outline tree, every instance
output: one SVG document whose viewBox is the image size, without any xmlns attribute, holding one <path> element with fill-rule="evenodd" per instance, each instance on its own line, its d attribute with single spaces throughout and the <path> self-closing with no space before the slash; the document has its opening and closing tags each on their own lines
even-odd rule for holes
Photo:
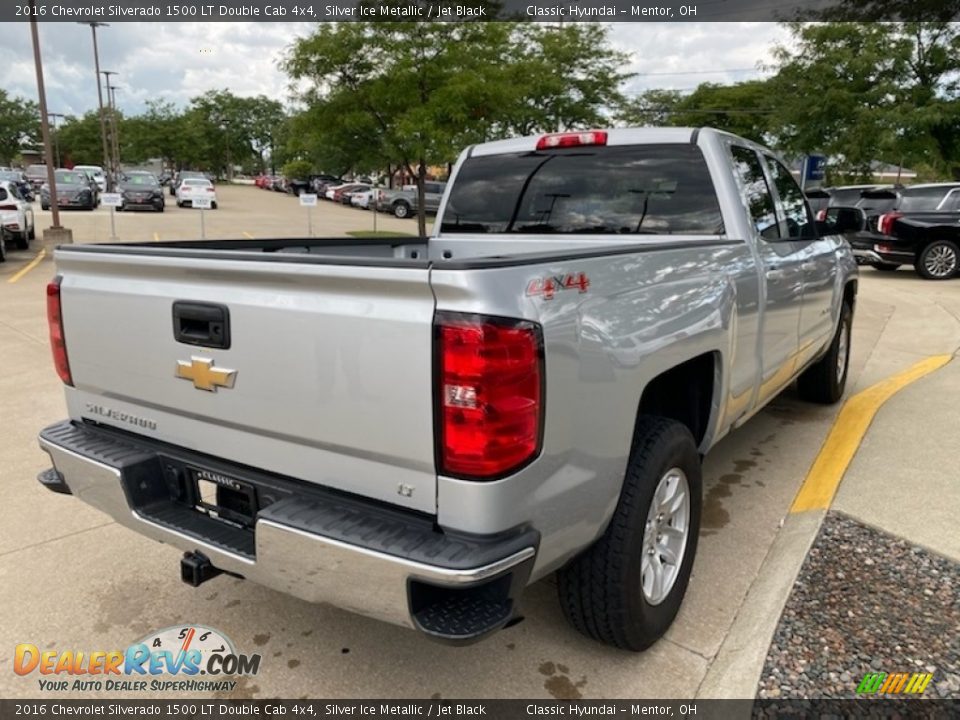
<svg viewBox="0 0 960 720">
<path fill-rule="evenodd" d="M 293 79 L 310 83 L 300 97 L 307 109 L 295 122 L 298 150 L 340 170 L 357 167 L 403 166 L 418 179 L 418 225 L 421 236 L 426 232 L 424 185 L 429 165 L 450 163 L 464 145 L 509 135 L 587 126 L 602 123 L 604 106 L 620 100 L 618 85 L 625 76 L 616 71 L 624 58 L 607 46 L 604 27 L 574 24 L 557 29 L 532 23 L 431 22 L 380 22 L 320 24 L 311 36 L 295 41 L 283 66 Z"/>
<path fill-rule="evenodd" d="M 777 107 L 777 122 L 780 141 L 784 147 L 799 154 L 819 149 L 842 161 L 848 171 L 865 176 L 872 160 L 927 164 L 960 178 L 960 112 L 956 74 L 960 67 L 960 28 L 955 23 L 939 22 L 860 23 L 830 22 L 820 24 L 788 23 L 792 38 L 789 46 L 780 46 L 774 51 L 779 70 L 770 85 Z"/>
<path fill-rule="evenodd" d="M 630 125 L 658 125 L 684 127 L 708 126 L 723 130 L 763 143 L 769 142 L 773 126 L 774 104 L 767 81 L 753 80 L 730 85 L 702 84 L 686 96 L 675 90 L 649 90 L 623 106 L 617 114 L 620 120 Z"/>
<path fill-rule="evenodd" d="M 99 113 L 91 110 L 81 117 L 67 116 L 58 130 L 59 142 L 62 157 L 67 158 L 74 164 L 81 164 L 102 165 L 104 160 Z"/>
<path fill-rule="evenodd" d="M 39 108 L 35 102 L 16 96 L 11 97 L 5 90 L 0 89 L 0 163 L 7 164 L 21 152 L 21 148 L 25 145 L 34 145 L 39 143 L 40 130 L 39 121 Z"/>
</svg>

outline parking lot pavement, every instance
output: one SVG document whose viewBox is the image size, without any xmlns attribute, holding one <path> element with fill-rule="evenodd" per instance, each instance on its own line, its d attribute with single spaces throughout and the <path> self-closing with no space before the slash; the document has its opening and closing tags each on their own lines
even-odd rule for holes
<svg viewBox="0 0 960 720">
<path fill-rule="evenodd" d="M 62 394 L 47 348 L 43 289 L 53 267 L 45 261 L 14 284 L 0 279 L 0 357 L 6 372 L 0 377 L 5 433 L 0 437 L 5 495 L 0 517 L 0 606 L 15 609 L 0 616 L 0 664 L 9 668 L 16 642 L 33 642 L 42 648 L 105 650 L 124 647 L 153 630 L 180 623 L 197 623 L 219 628 L 243 651 L 263 654 L 261 674 L 243 681 L 228 697 L 403 697 L 684 698 L 722 694 L 716 681 L 727 673 L 729 687 L 755 688 L 763 659 L 791 584 L 812 539 L 784 543 L 780 527 L 838 409 L 804 405 L 790 391 L 717 446 L 706 459 L 703 530 L 693 576 L 684 606 L 668 636 L 644 654 L 627 654 L 590 641 L 568 628 L 557 604 L 552 578 L 536 584 L 524 596 L 525 621 L 475 646 L 455 648 L 434 644 L 412 632 L 298 600 L 224 575 L 194 590 L 179 581 L 179 552 L 126 531 L 71 497 L 51 494 L 33 480 L 49 463 L 34 441 L 38 429 L 65 416 Z M 960 334 L 960 308 L 945 298 L 949 283 L 924 282 L 907 271 L 885 276 L 865 270 L 854 328 L 851 386 L 856 389 L 950 345 Z M 0 672 L 0 697 L 37 697 L 36 680 Z M 951 419 L 930 416 L 945 409 L 924 394 L 950 389 L 920 382 L 909 391 L 930 409 L 925 422 L 945 426 Z M 929 447 L 923 452 L 956 465 L 952 448 Z M 770 567 L 794 567 L 783 581 L 770 582 Z M 890 472 L 908 472 L 893 451 L 887 457 Z M 768 603 L 750 602 L 763 587 L 773 589 Z M 272 223 L 284 224 L 285 219 L 260 218 L 259 235 Z M 300 211 L 294 199 L 278 197 L 263 202 L 289 201 L 292 214 Z M 742 640 L 757 635 L 759 643 Z"/>
<path fill-rule="evenodd" d="M 306 237 L 308 233 L 308 212 L 295 196 L 259 189 L 251 185 L 217 185 L 218 209 L 203 211 L 203 222 L 207 239 L 233 239 L 249 237 Z M 166 206 L 163 213 L 147 210 L 135 210 L 113 213 L 117 240 L 125 242 L 143 242 L 161 240 L 191 240 L 201 238 L 201 209 L 177 208 L 174 197 L 165 194 Z M 416 218 L 401 220 L 387 214 L 373 212 L 321 200 L 312 211 L 312 228 L 314 237 L 341 236 L 352 230 L 373 230 L 375 214 L 377 230 L 411 234 L 417 234 Z M 70 210 L 61 212 L 61 224 L 73 231 L 74 243 L 111 242 L 110 209 L 102 206 L 93 211 Z M 51 213 L 40 209 L 39 203 L 34 202 L 37 230 L 51 226 Z"/>
</svg>

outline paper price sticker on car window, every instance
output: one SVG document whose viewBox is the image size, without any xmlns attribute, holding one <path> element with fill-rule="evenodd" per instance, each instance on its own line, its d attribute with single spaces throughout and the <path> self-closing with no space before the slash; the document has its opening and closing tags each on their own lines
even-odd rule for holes
<svg viewBox="0 0 960 720">
<path fill-rule="evenodd" d="M 299 195 L 300 206 L 307 207 L 315 207 L 317 204 L 317 194 L 309 193 L 303 193 Z"/>
</svg>

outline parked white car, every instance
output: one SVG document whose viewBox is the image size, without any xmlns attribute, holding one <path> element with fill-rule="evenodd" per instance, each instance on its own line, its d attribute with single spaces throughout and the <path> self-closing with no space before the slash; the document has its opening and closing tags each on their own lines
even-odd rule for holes
<svg viewBox="0 0 960 720">
<path fill-rule="evenodd" d="M 6 181 L 0 181 L 0 212 L 4 212 L 3 229 L 15 239 L 18 249 L 28 249 L 30 240 L 35 237 L 35 223 L 32 205 L 23 199 L 16 184 Z"/>
<path fill-rule="evenodd" d="M 182 179 L 176 190 L 176 203 L 178 207 L 184 207 L 188 205 L 193 207 L 195 198 L 209 198 L 211 202 L 210 208 L 217 209 L 217 201 L 215 188 L 212 182 L 205 178 L 199 178 L 191 177 Z"/>
<path fill-rule="evenodd" d="M 351 205 L 357 207 L 364 209 L 369 209 L 374 206 L 380 192 L 380 188 L 372 188 L 366 191 L 358 192 L 353 193 L 350 197 Z"/>
<path fill-rule="evenodd" d="M 106 177 L 103 168 L 99 166 L 87 165 L 77 165 L 72 169 L 79 171 L 84 171 L 93 177 L 101 193 L 106 191 Z"/>
</svg>

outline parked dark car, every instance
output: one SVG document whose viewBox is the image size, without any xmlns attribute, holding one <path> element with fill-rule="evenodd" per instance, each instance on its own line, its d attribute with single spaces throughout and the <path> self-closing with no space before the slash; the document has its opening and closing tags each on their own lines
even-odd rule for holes
<svg viewBox="0 0 960 720">
<path fill-rule="evenodd" d="M 892 213 L 884 217 L 881 223 L 889 236 L 886 240 L 875 243 L 873 250 L 886 264 L 912 264 L 918 275 L 927 280 L 944 280 L 956 277 L 960 274 L 960 205 L 955 210 L 946 212 L 902 214 Z"/>
<path fill-rule="evenodd" d="M 33 187 L 35 193 L 41 186 L 47 182 L 47 166 L 43 164 L 36 164 L 28 166 L 24 174 Z"/>
<path fill-rule="evenodd" d="M 957 236 L 956 228 L 960 227 L 960 183 L 940 183 L 903 187 L 893 190 L 869 192 L 854 208 L 840 207 L 828 209 L 827 221 L 841 220 L 844 225 L 857 225 L 858 229 L 844 233 L 852 247 L 858 263 L 872 266 L 881 271 L 895 271 L 902 265 L 912 264 L 920 275 L 928 279 L 948 279 L 957 272 L 956 244 Z M 943 255 L 939 261 L 930 258 Z"/>
<path fill-rule="evenodd" d="M 96 206 L 96 197 L 89 183 L 89 178 L 85 173 L 66 169 L 56 169 L 55 174 L 58 206 L 62 209 L 69 208 L 76 208 L 88 210 L 93 210 Z M 46 210 L 50 209 L 50 190 L 49 185 L 43 184 L 40 190 L 41 209 Z"/>
<path fill-rule="evenodd" d="M 119 190 L 122 195 L 122 204 L 118 210 L 149 209 L 159 212 L 163 212 L 165 208 L 165 203 L 162 186 L 157 178 L 152 173 L 144 171 L 131 171 L 122 175 L 119 181 Z"/>
</svg>

